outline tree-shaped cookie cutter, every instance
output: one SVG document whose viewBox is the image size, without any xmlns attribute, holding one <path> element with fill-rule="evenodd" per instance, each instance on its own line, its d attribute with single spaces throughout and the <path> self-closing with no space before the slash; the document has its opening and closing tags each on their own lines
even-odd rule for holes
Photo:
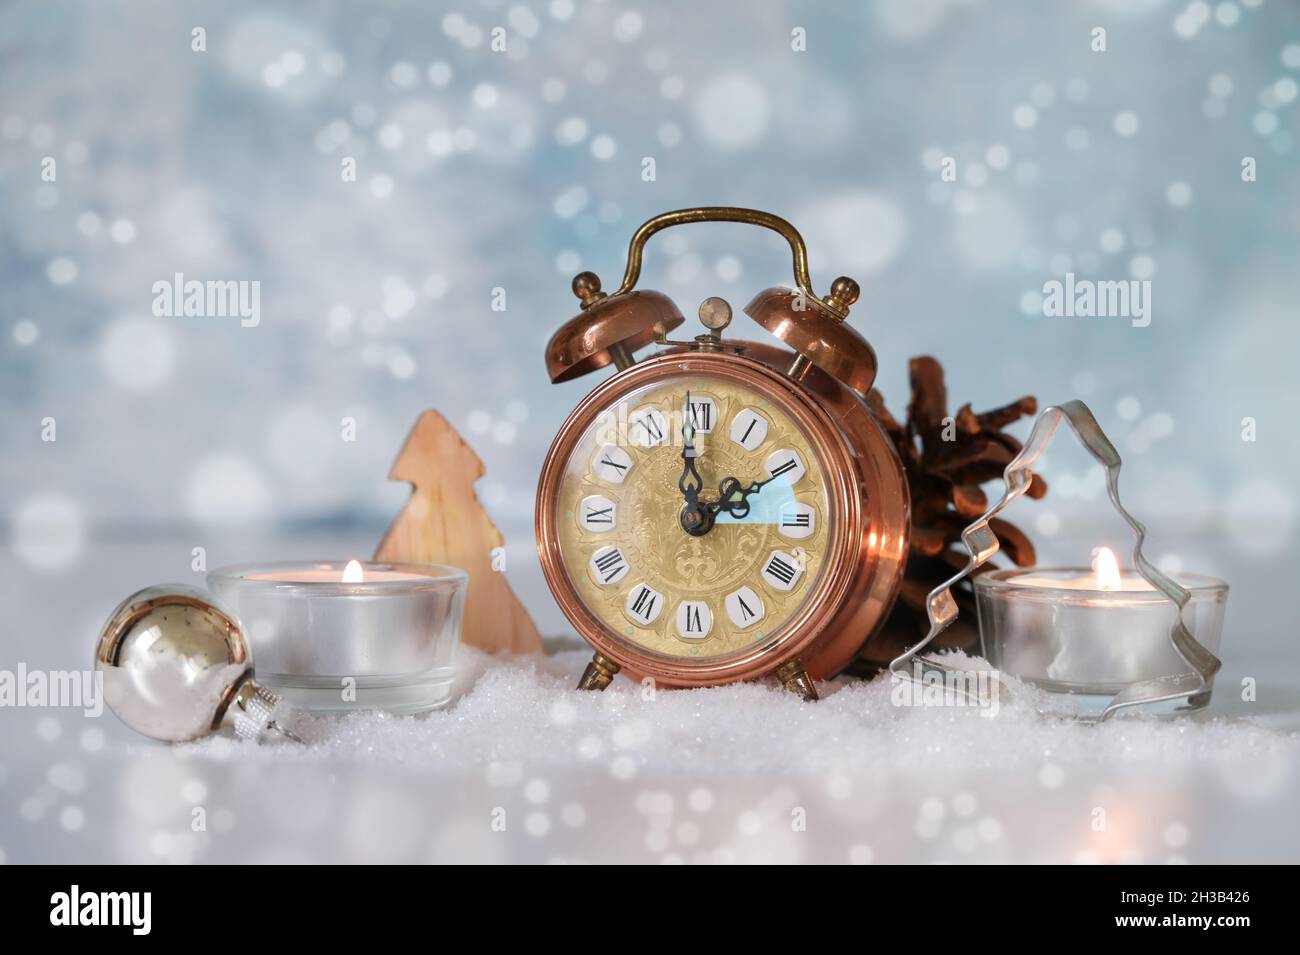
<svg viewBox="0 0 1300 955">
<path fill-rule="evenodd" d="M 1147 529 L 1122 506 L 1118 486 L 1122 459 L 1086 404 L 1076 399 L 1045 409 L 1036 420 L 1025 445 L 1004 470 L 1005 493 L 961 533 L 962 540 L 970 556 L 964 568 L 927 594 L 928 633 L 919 643 L 890 662 L 893 678 L 914 679 L 913 667 L 942 678 L 960 672 L 936 660 L 919 656 L 928 645 L 957 618 L 958 607 L 950 589 L 992 558 L 1001 547 L 989 521 L 1026 492 L 1032 481 L 1032 467 L 1050 443 L 1060 421 L 1065 420 L 1081 443 L 1104 468 L 1110 502 L 1134 532 L 1133 562 L 1141 578 L 1176 604 L 1177 613 L 1169 634 L 1170 644 L 1190 670 L 1130 684 L 1114 696 L 1095 721 L 1101 722 L 1123 708 L 1184 698 L 1193 706 L 1203 702 L 1212 678 L 1222 665 L 1219 658 L 1196 640 L 1185 621 L 1184 610 L 1192 594 L 1154 566 L 1142 553 Z M 998 681 L 995 691 L 1006 692 Z"/>
</svg>

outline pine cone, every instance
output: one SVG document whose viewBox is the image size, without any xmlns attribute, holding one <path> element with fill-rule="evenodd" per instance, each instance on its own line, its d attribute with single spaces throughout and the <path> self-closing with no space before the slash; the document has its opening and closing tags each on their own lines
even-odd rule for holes
<svg viewBox="0 0 1300 955">
<path fill-rule="evenodd" d="M 988 499 L 980 485 L 998 479 L 1023 445 L 1001 428 L 1038 410 L 1036 399 L 1030 396 L 978 415 L 966 403 L 950 418 L 943 368 L 935 358 L 924 356 L 913 358 L 909 365 L 912 396 L 905 427 L 887 410 L 882 395 L 872 389 L 867 402 L 895 445 L 905 469 L 912 501 L 910 550 L 899 597 L 881 629 L 864 646 L 846 672 L 870 678 L 929 631 L 925 604 L 928 593 L 967 563 L 968 555 L 959 537 L 964 528 L 987 509 Z M 931 646 L 935 649 L 978 650 L 978 634 L 973 589 L 969 577 L 953 589 L 960 616 Z M 1000 553 L 1020 567 L 1035 563 L 1033 543 L 1015 525 L 994 518 L 990 525 L 1001 543 Z M 1048 488 L 1037 473 L 1026 493 L 1030 498 L 1041 498 Z M 997 569 L 991 561 L 976 571 L 975 575 Z"/>
</svg>

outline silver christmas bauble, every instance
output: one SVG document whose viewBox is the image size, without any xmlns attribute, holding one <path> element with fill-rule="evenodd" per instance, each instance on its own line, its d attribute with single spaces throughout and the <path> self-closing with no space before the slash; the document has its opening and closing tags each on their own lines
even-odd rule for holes
<svg viewBox="0 0 1300 955">
<path fill-rule="evenodd" d="M 240 622 L 202 590 L 179 583 L 149 587 L 126 598 L 112 613 L 99 638 L 96 650 L 96 670 L 102 672 L 104 700 L 122 721 L 144 735 L 166 742 L 199 739 L 227 725 L 240 736 L 257 739 L 274 728 L 279 698 L 253 680 L 253 659 Z"/>
</svg>

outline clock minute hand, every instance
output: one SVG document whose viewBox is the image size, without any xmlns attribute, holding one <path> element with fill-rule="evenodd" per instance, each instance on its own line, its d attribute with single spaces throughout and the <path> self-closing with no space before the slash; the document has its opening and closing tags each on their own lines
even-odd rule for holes
<svg viewBox="0 0 1300 955">
<path fill-rule="evenodd" d="M 705 485 L 696 465 L 698 453 L 694 445 L 695 428 L 688 419 L 683 425 L 683 435 L 684 447 L 681 455 L 685 463 L 678 485 L 686 503 L 680 519 L 683 528 L 693 536 L 701 536 L 709 531 L 713 526 L 714 518 L 720 507 L 720 503 L 701 502 L 698 495 Z M 687 392 L 687 407 L 689 407 L 689 392 Z"/>
<path fill-rule="evenodd" d="M 693 443 L 694 429 L 690 424 L 686 424 L 683 429 L 684 447 L 681 455 L 685 463 L 682 474 L 679 480 L 679 489 L 690 504 L 694 505 L 698 504 L 698 495 L 704 483 L 698 471 L 695 460 L 698 455 Z"/>
</svg>

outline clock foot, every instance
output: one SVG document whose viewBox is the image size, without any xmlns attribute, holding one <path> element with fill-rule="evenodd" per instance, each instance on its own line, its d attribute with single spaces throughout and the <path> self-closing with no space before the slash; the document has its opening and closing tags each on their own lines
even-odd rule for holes
<svg viewBox="0 0 1300 955">
<path fill-rule="evenodd" d="M 812 680 L 797 658 L 784 664 L 774 673 L 786 689 L 801 696 L 804 701 L 815 701 L 819 698 Z"/>
<path fill-rule="evenodd" d="M 600 691 L 605 689 L 619 670 L 619 666 L 597 652 L 587 666 L 578 684 L 578 689 Z"/>
</svg>

